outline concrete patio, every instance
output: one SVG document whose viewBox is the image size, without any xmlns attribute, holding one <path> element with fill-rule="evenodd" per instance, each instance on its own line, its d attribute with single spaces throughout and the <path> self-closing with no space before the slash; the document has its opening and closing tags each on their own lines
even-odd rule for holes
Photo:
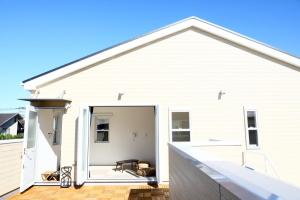
<svg viewBox="0 0 300 200">
<path fill-rule="evenodd" d="M 58 186 L 35 186 L 31 188 L 25 192 L 21 194 L 17 194 L 9 198 L 9 200 L 41 200 L 39 199 L 48 200 L 97 200 L 146 200 L 150 199 L 157 200 L 169 200 L 169 192 L 168 185 L 159 185 L 158 187 L 154 187 L 149 185 L 119 185 L 117 186 L 113 185 L 105 186 L 99 185 L 97 186 L 85 186 L 78 188 L 70 187 L 72 188 L 61 188 Z"/>
</svg>

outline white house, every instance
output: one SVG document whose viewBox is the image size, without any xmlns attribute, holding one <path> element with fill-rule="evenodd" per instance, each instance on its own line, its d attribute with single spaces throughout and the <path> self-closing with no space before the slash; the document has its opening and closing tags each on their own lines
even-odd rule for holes
<svg viewBox="0 0 300 200">
<path fill-rule="evenodd" d="M 23 133 L 24 129 L 24 121 L 22 116 L 18 113 L 0 113 L 0 134 L 5 134 L 16 135 L 20 133 Z"/>
<path fill-rule="evenodd" d="M 300 185 L 299 161 L 300 143 L 300 72 L 300 59 L 247 37 L 195 17 L 191 17 L 165 27 L 138 38 L 95 53 L 44 73 L 23 81 L 24 89 L 31 91 L 32 97 L 23 100 L 30 101 L 27 111 L 21 191 L 34 184 L 58 184 L 59 182 L 42 180 L 42 174 L 47 171 L 55 171 L 64 166 L 72 166 L 72 177 L 76 184 L 106 182 L 142 182 L 149 181 L 168 182 L 168 142 L 187 142 L 234 162 L 279 178 L 295 185 Z M 116 162 L 130 159 L 148 161 L 157 173 L 146 177 L 137 175 L 133 167 L 124 164 L 126 171 L 115 169 Z"/>
</svg>

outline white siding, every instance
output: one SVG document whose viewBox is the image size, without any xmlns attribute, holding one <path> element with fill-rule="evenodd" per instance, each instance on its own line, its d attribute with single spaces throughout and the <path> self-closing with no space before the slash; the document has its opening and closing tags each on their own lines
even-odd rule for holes
<svg viewBox="0 0 300 200">
<path fill-rule="evenodd" d="M 62 165 L 69 165 L 74 164 L 75 136 L 76 119 L 81 104 L 116 102 L 119 91 L 125 94 L 119 103 L 125 104 L 130 103 L 142 103 L 149 102 L 159 105 L 160 162 L 162 171 L 162 180 L 168 180 L 167 143 L 169 138 L 168 121 L 168 109 L 176 107 L 188 107 L 191 112 L 191 133 L 193 142 L 204 139 L 233 139 L 241 141 L 244 148 L 245 140 L 245 135 L 243 111 L 243 106 L 254 105 L 258 110 L 259 136 L 261 150 L 269 155 L 275 165 L 278 172 L 282 178 L 294 184 L 299 184 L 300 176 L 298 172 L 298 153 L 300 149 L 300 102 L 300 95 L 299 91 L 300 79 L 299 72 L 288 65 L 270 59 L 246 49 L 241 48 L 228 42 L 199 31 L 190 29 L 185 31 L 114 58 L 105 62 L 99 63 L 84 70 L 39 88 L 41 97 L 57 97 L 64 89 L 67 93 L 64 97 L 72 100 L 72 106 L 64 116 L 62 143 Z M 220 90 L 226 92 L 219 101 L 218 94 Z"/>
<path fill-rule="evenodd" d="M 11 191 L 16 189 L 19 188 L 20 182 L 21 166 L 21 162 L 22 144 L 23 146 L 22 140 L 14 140 L 8 141 L 6 140 L 5 142 L 0 140 L 0 192 L 0 196 Z"/>
<path fill-rule="evenodd" d="M 6 134 L 17 135 L 18 123 L 19 122 L 16 122 L 13 124 L 7 129 Z"/>
</svg>

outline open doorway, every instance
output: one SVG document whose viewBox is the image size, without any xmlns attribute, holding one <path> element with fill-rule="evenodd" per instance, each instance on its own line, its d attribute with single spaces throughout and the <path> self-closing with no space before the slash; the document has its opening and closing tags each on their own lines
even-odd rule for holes
<svg viewBox="0 0 300 200">
<path fill-rule="evenodd" d="M 107 181 L 156 181 L 156 131 L 155 106 L 95 106 L 90 108 L 91 112 L 90 124 L 88 160 L 88 180 L 97 182 L 98 180 Z"/>
<path fill-rule="evenodd" d="M 60 178 L 61 139 L 62 131 L 62 122 L 64 110 L 60 109 L 37 109 L 37 117 L 36 146 L 35 176 L 35 183 L 40 184 L 44 183 L 48 185 L 51 184 L 59 184 Z"/>
</svg>

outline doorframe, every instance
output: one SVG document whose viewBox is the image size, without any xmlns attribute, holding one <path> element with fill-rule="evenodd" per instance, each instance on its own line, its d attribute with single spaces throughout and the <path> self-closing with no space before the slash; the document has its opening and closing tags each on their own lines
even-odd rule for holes
<svg viewBox="0 0 300 200">
<path fill-rule="evenodd" d="M 156 176 L 156 180 L 159 184 L 160 182 L 160 160 L 159 141 L 160 143 L 159 136 L 159 115 L 160 117 L 159 108 L 159 104 L 155 103 L 121 103 L 117 102 L 115 103 L 98 103 L 84 104 L 79 106 L 82 107 L 153 107 L 154 109 L 154 114 L 155 120 L 154 118 L 155 124 L 155 152 Z M 88 176 L 89 171 L 90 151 L 90 142 L 88 142 L 87 161 L 88 159 L 87 166 L 87 176 L 85 177 L 90 177 Z M 91 129 L 89 129 L 88 137 L 88 141 L 90 141 Z M 99 181 L 92 180 L 92 181 L 87 178 L 88 179 L 84 182 L 97 182 Z M 107 182 L 112 182 L 112 181 L 106 180 L 104 181 Z M 117 181 L 113 181 L 114 182 L 120 182 L 118 179 Z M 125 180 L 127 181 L 125 182 L 131 182 L 129 181 Z"/>
</svg>

